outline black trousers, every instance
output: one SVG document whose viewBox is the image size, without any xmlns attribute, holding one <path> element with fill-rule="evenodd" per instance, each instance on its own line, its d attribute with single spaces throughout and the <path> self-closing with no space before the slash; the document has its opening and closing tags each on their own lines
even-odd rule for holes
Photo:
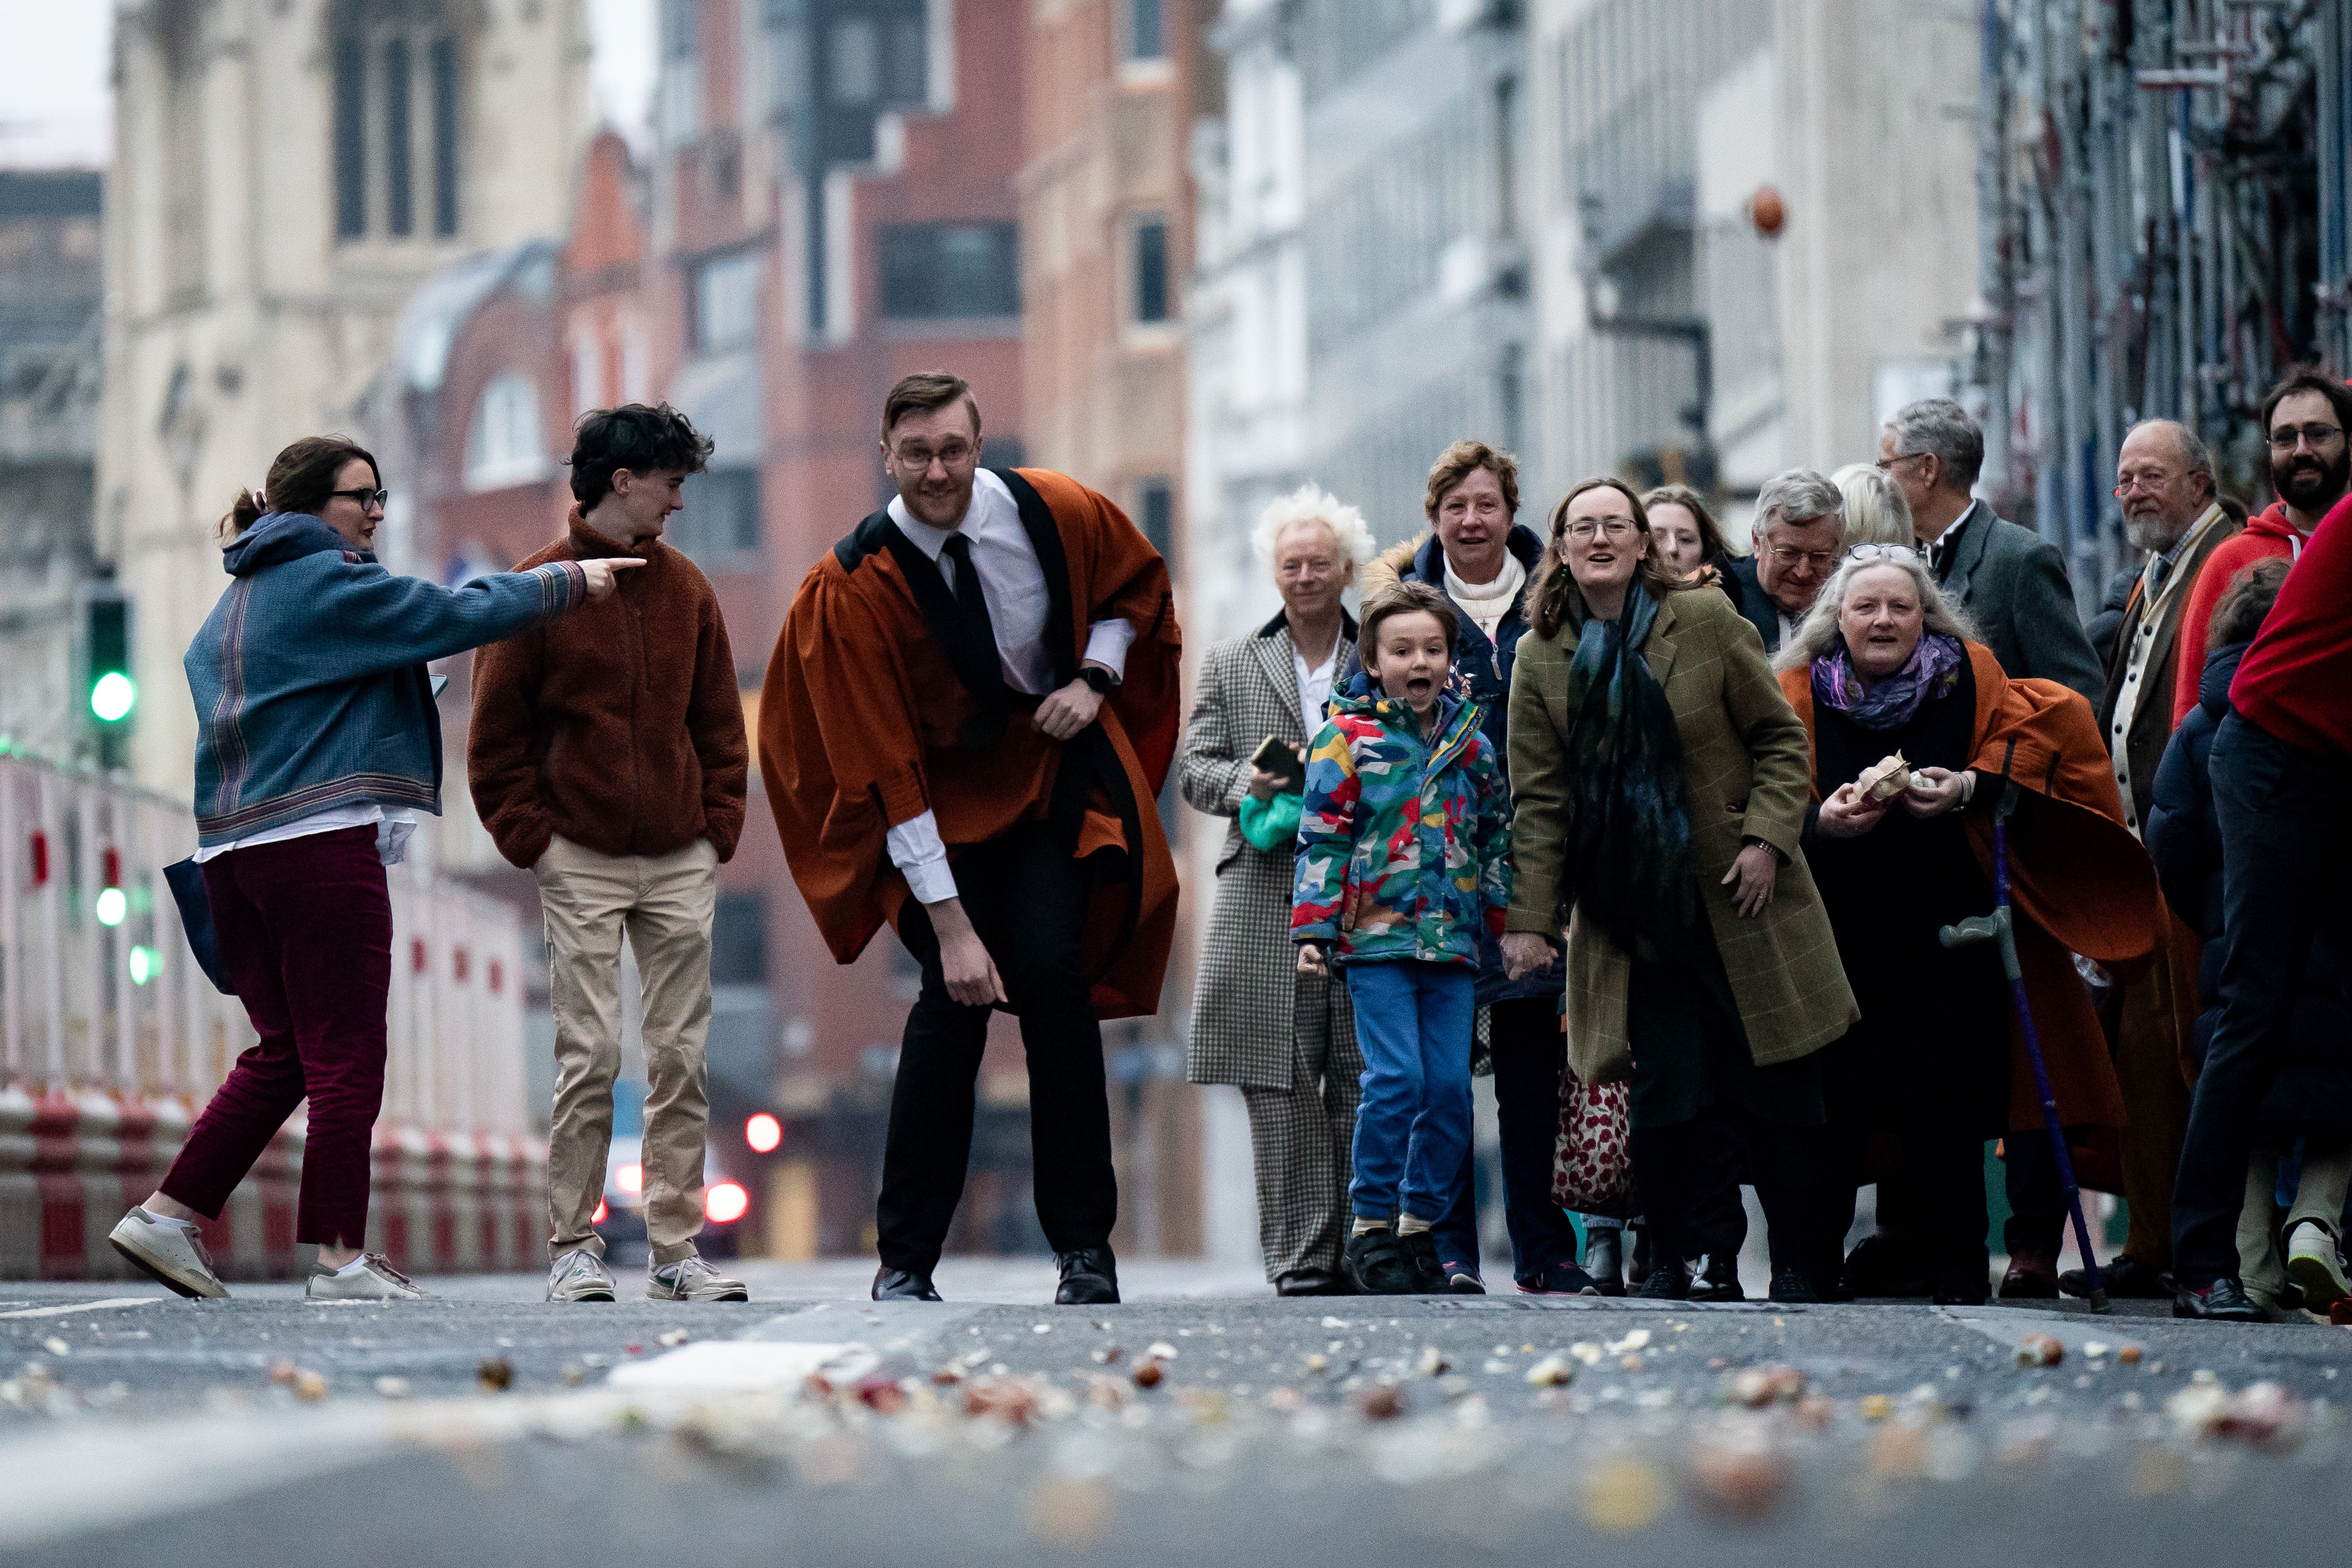
<svg viewBox="0 0 2352 1568">
<path fill-rule="evenodd" d="M 2046 1253 L 2054 1258 L 2063 1246 L 2068 1217 L 2062 1181 L 2048 1136 L 2042 1131 L 2010 1131 L 2004 1138 L 2004 1185 L 2011 1214 L 2004 1226 L 2004 1247 L 2013 1257 L 2022 1252 Z"/>
<path fill-rule="evenodd" d="M 963 908 L 993 960 L 1021 1027 L 1029 1077 L 1034 1200 L 1043 1229 L 1056 1253 L 1105 1245 L 1117 1216 L 1117 1195 L 1100 1030 L 1080 953 L 1091 885 L 1090 868 L 1060 847 L 1045 824 L 1033 824 L 959 855 L 953 872 Z M 935 1267 L 963 1188 L 973 1131 L 976 1074 L 986 1045 L 991 1008 L 959 1005 L 946 992 L 937 937 L 923 909 L 910 902 L 900 918 L 901 938 L 921 966 L 921 990 L 908 1015 L 893 1092 L 877 1221 L 879 1259 L 887 1267 L 927 1274 Z"/>
<path fill-rule="evenodd" d="M 1565 1211 L 1552 1201 L 1551 1191 L 1560 1114 L 1566 1039 L 1556 998 L 1538 997 L 1500 1000 L 1489 1007 L 1489 1043 L 1496 1100 L 1504 1205 L 1516 1279 L 1534 1281 L 1557 1265 L 1576 1260 L 1575 1231 Z M 1442 1258 L 1478 1266 L 1475 1152 L 1466 1155 L 1450 1204 L 1432 1227 Z"/>
<path fill-rule="evenodd" d="M 1738 1196 L 1743 1173 L 1755 1186 L 1766 1215 L 1771 1268 L 1797 1269 L 1820 1291 L 1834 1286 L 1842 1232 L 1830 1237 L 1822 1225 L 1829 1173 L 1823 1128 L 1785 1126 L 1717 1101 L 1690 1121 L 1664 1127 L 1633 1128 L 1633 1152 L 1655 1258 L 1691 1258 L 1706 1253 L 1736 1256 L 1746 1237 L 1745 1212 Z"/>
<path fill-rule="evenodd" d="M 2240 1272 L 2235 1240 L 2256 1116 L 2277 1076 L 2288 1042 L 2287 1028 L 2315 940 L 2352 955 L 2352 909 L 2341 891 L 2352 861 L 2352 826 L 2340 804 L 2342 763 L 2288 745 L 2231 711 L 2219 725 L 2210 756 L 2210 781 L 2223 851 L 2223 934 L 2218 1016 L 2192 1100 L 2173 1203 L 2174 1276 L 2185 1287 L 2200 1288 Z"/>
<path fill-rule="evenodd" d="M 1987 1285 L 1989 1227 L 1983 1168 L 1985 1140 L 1966 1130 L 1942 1130 L 1925 1125 L 1905 1131 L 1895 1146 L 1894 1165 L 1877 1183 L 1877 1233 L 1895 1238 L 1910 1250 L 1931 1292 L 1979 1297 Z M 1833 1251 L 1839 1251 L 1853 1220 L 1856 1191 L 1865 1177 L 1866 1129 L 1843 1128 L 1832 1131 L 1840 1147 L 1835 1174 L 1824 1188 L 1823 1234 Z"/>
</svg>

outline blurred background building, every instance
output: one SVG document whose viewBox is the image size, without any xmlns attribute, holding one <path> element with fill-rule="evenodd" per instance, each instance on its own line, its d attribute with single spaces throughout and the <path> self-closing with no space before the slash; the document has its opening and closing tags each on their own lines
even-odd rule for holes
<svg viewBox="0 0 2352 1568">
<path fill-rule="evenodd" d="M 53 755 L 126 763 L 141 782 L 184 795 L 193 741 L 178 655 L 220 591 L 213 524 L 288 438 L 342 428 L 375 446 L 395 499 L 382 540 L 387 563 L 449 584 L 506 566 L 562 527 L 570 425 L 583 410 L 634 398 L 673 401 L 719 442 L 671 535 L 715 581 L 733 635 L 749 723 L 784 609 L 808 564 L 885 499 L 875 411 L 898 375 L 945 364 L 973 381 L 992 461 L 1060 467 L 1115 498 L 1170 557 L 1192 647 L 1255 627 L 1277 605 L 1247 534 L 1266 500 L 1310 479 L 1362 506 L 1385 542 L 1417 532 L 1427 463 L 1463 435 L 1520 452 L 1528 522 L 1587 472 L 1689 480 L 1716 492 L 1735 519 L 1771 471 L 1872 458 L 1878 421 L 1910 397 L 1949 392 L 1983 412 L 1995 503 L 2067 545 L 2087 596 L 2119 550 L 2104 477 L 2133 418 L 2179 413 L 2215 441 L 2235 489 L 2260 492 L 2251 405 L 2290 362 L 2347 363 L 2352 0 L 2256 6 L 2219 0 L 112 0 L 111 158 L 32 136 L 40 167 L 0 171 L 0 734 Z M 793 889 L 755 780 L 750 831 L 722 879 L 711 1056 L 719 1163 L 753 1191 L 745 1245 L 791 1257 L 866 1248 L 884 1112 L 913 967 L 887 938 L 846 968 L 830 961 Z M 1181 939 L 1161 1014 L 1109 1030 L 1128 1251 L 1251 1248 L 1239 1102 L 1178 1078 L 1193 954 Z M 1024 1079 L 1010 1029 L 982 1068 L 982 1120 L 956 1247 L 1033 1250 Z M 452 776 L 419 870 L 467 879 L 532 916 L 533 890 L 473 822 L 462 779 L 467 660 L 455 659 L 443 712 Z M 121 594 L 142 700 L 111 730 L 87 717 L 94 625 Z M 1207 909 L 1212 832 L 1171 799 L 1192 921 Z M 779 1119 L 774 1148 L 744 1143 L 753 1113 Z"/>
</svg>

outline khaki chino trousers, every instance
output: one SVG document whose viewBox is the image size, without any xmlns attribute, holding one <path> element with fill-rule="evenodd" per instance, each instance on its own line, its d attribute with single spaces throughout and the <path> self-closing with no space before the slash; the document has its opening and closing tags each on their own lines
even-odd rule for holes
<svg viewBox="0 0 2352 1568">
<path fill-rule="evenodd" d="M 533 868 L 541 890 L 556 1034 L 557 1080 L 549 1143 L 548 1178 L 552 1257 L 583 1247 L 601 1257 L 604 1247 L 592 1223 L 604 1192 L 622 1047 L 622 942 L 625 934 L 636 961 L 643 991 L 643 1037 L 648 1079 L 641 1161 L 646 1222 L 656 1267 L 692 1255 L 703 1224 L 704 1169 L 709 1115 L 704 1054 L 711 1014 L 710 949 L 716 895 L 716 850 L 705 838 L 664 857 L 606 856 L 558 837 Z"/>
</svg>

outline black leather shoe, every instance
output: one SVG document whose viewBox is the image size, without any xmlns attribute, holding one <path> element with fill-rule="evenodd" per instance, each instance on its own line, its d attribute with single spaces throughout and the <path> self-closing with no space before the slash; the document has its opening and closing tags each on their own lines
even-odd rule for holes
<svg viewBox="0 0 2352 1568">
<path fill-rule="evenodd" d="M 1331 1272 L 1318 1268 L 1306 1268 L 1283 1274 L 1274 1282 L 1277 1297 L 1306 1297 L 1327 1296 L 1345 1293 L 1342 1281 Z"/>
<path fill-rule="evenodd" d="M 1679 1259 L 1661 1258 L 1634 1293 L 1639 1299 L 1679 1300 L 1688 1300 L 1691 1294 L 1689 1271 L 1685 1264 Z"/>
<path fill-rule="evenodd" d="M 1343 1253 L 1343 1272 L 1358 1293 L 1367 1295 L 1405 1295 L 1417 1293 L 1421 1284 L 1412 1262 L 1393 1231 L 1385 1227 L 1349 1236 Z"/>
<path fill-rule="evenodd" d="M 2126 1254 L 2120 1254 L 2101 1268 L 2101 1285 L 2111 1299 L 2163 1300 L 2174 1294 L 2166 1282 L 2162 1271 Z M 2090 1289 L 2084 1270 L 2078 1268 L 2064 1271 L 2058 1276 L 2058 1289 L 2067 1296 L 2087 1298 Z"/>
<path fill-rule="evenodd" d="M 1736 1256 L 1729 1254 L 1709 1254 L 1705 1258 L 1699 1278 L 1689 1289 L 1688 1300 L 1716 1302 L 1735 1302 L 1746 1300 L 1739 1279 Z"/>
<path fill-rule="evenodd" d="M 1769 1300 L 1777 1303 L 1798 1304 L 1821 1304 L 1822 1300 L 1811 1283 L 1801 1271 L 1792 1268 L 1784 1268 L 1773 1270 L 1769 1294 Z"/>
<path fill-rule="evenodd" d="M 2182 1319 L 2195 1319 L 2236 1323 L 2258 1323 L 2267 1321 L 2264 1312 L 2248 1298 L 2239 1279 L 2224 1276 L 2201 1288 L 2175 1287 L 2173 1317 Z"/>
<path fill-rule="evenodd" d="M 874 1300 L 919 1300 L 938 1302 L 943 1300 L 935 1288 L 929 1274 L 893 1268 L 886 1265 L 878 1268 L 871 1289 L 871 1296 Z"/>
<path fill-rule="evenodd" d="M 1864 1237 L 1846 1257 L 1838 1290 L 1842 1298 L 1903 1299 L 1926 1297 L 1930 1290 L 1916 1247 L 1907 1240 L 1879 1233 Z"/>
<path fill-rule="evenodd" d="M 1625 1271 L 1622 1229 L 1613 1227 L 1597 1227 L 1588 1230 L 1583 1267 L 1602 1296 L 1622 1297 L 1625 1294 Z"/>
<path fill-rule="evenodd" d="M 1107 1245 L 1055 1254 L 1061 1279 L 1055 1297 L 1056 1304 L 1118 1304 L 1120 1298 L 1116 1275 L 1116 1266 L 1111 1248 Z"/>
</svg>

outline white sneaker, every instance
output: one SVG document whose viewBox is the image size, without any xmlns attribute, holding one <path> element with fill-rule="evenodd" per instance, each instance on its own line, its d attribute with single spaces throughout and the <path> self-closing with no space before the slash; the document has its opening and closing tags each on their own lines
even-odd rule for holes
<svg viewBox="0 0 2352 1568">
<path fill-rule="evenodd" d="M 549 1302 L 612 1301 L 615 1299 L 615 1283 L 600 1256 L 583 1247 L 567 1251 L 553 1261 L 546 1298 Z"/>
<path fill-rule="evenodd" d="M 311 1300 L 428 1300 L 436 1299 L 416 1286 L 379 1254 L 363 1254 L 359 1267 L 350 1272 L 314 1270 L 309 1277 L 305 1296 Z"/>
<path fill-rule="evenodd" d="M 2306 1220 L 2296 1224 L 2289 1232 L 2286 1266 L 2289 1274 L 2302 1289 L 2305 1309 L 2325 1315 L 2334 1301 L 2352 1294 L 2352 1279 L 2347 1279 L 2336 1239 L 2320 1222 Z"/>
<path fill-rule="evenodd" d="M 708 1301 L 749 1301 L 748 1289 L 741 1281 L 720 1275 L 699 1254 L 691 1254 L 675 1262 L 650 1268 L 646 1294 L 649 1300 Z"/>
<path fill-rule="evenodd" d="M 113 1229 L 109 1239 L 115 1250 L 135 1268 L 184 1298 L 225 1299 L 230 1294 L 219 1278 L 195 1227 L 159 1217 L 139 1206 L 132 1206 Z"/>
</svg>

